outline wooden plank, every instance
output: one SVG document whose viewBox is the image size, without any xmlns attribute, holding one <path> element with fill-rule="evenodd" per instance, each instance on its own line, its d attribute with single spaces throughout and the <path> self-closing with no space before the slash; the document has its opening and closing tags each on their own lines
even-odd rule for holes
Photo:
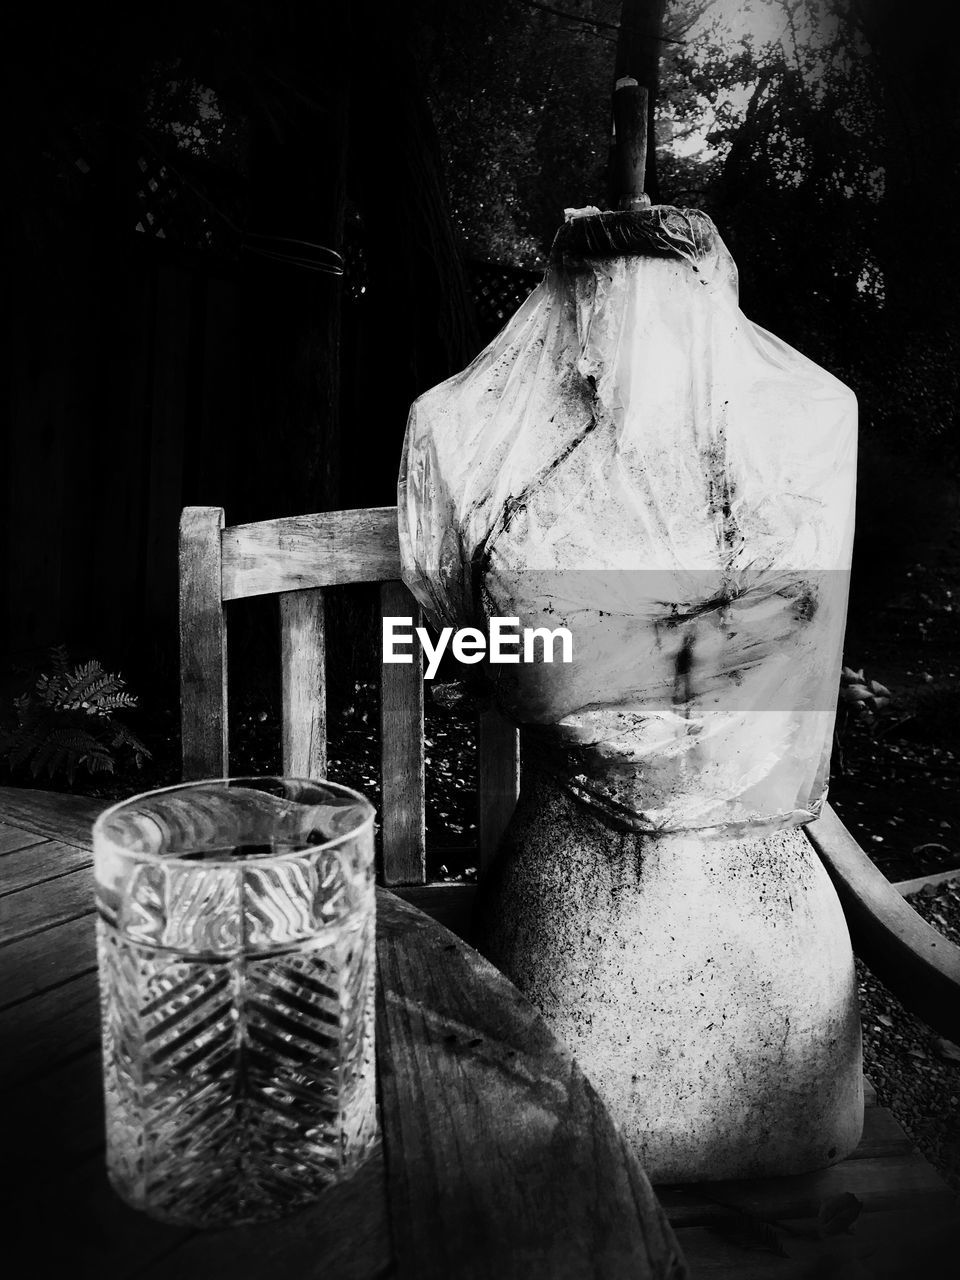
<svg viewBox="0 0 960 1280">
<path fill-rule="evenodd" d="M 914 1145 L 891 1112 L 884 1108 L 873 1106 L 865 1109 L 863 1131 L 859 1145 L 849 1159 L 870 1159 L 885 1156 L 901 1155 L 915 1151 Z"/>
<path fill-rule="evenodd" d="M 162 1223 L 126 1206 L 109 1186 L 102 1152 L 64 1168 L 50 1165 L 26 1182 L 20 1171 L 5 1205 L 5 1244 L 11 1256 L 42 1257 L 43 1273 L 99 1277 L 103 1280 L 130 1280 L 145 1276 L 183 1280 L 279 1280 L 383 1280 L 389 1273 L 391 1258 L 382 1151 L 378 1149 L 352 1179 L 324 1193 L 314 1205 L 272 1222 L 204 1232 Z M 18 1255 L 9 1238 L 17 1228 L 27 1251 Z M 51 1204 L 56 1205 L 56 1231 L 50 1232 Z"/>
<path fill-rule="evenodd" d="M 38 1171 L 62 1163 L 67 1166 L 104 1144 L 104 1119 L 101 1056 L 97 1048 L 48 1072 L 39 1079 L 32 1079 L 6 1092 L 4 1096 L 4 1159 L 20 1171 Z"/>
<path fill-rule="evenodd" d="M 238 280 L 216 275 L 204 270 L 205 285 L 203 347 L 197 405 L 199 412 L 198 433 L 190 453 L 190 467 L 196 492 L 206 494 L 211 502 L 228 501 L 227 496 L 241 492 L 237 482 L 247 462 L 245 438 L 237 439 L 237 426 L 245 427 L 244 435 L 257 428 L 253 422 L 245 421 L 244 404 L 246 389 L 243 385 L 245 370 L 238 375 L 237 363 L 242 349 L 245 290 Z"/>
<path fill-rule="evenodd" d="M 0 787 L 0 821 L 31 833 L 87 848 L 91 847 L 93 821 L 105 806 L 103 801 L 54 792 L 23 788 Z"/>
<path fill-rule="evenodd" d="M 947 871 L 923 876 L 904 881 L 894 882 L 894 886 L 901 896 L 909 896 L 929 886 L 935 887 L 960 878 L 960 867 Z"/>
<path fill-rule="evenodd" d="M 613 98 L 614 134 L 614 151 L 612 159 L 611 191 L 619 209 L 634 210 L 649 204 L 649 199 L 644 200 L 644 185 L 647 153 L 648 89 L 640 85 L 632 75 L 623 75 L 616 82 Z M 633 42 L 632 30 L 624 29 L 620 36 L 622 41 Z"/>
<path fill-rule="evenodd" d="M 502 836 L 515 808 L 519 792 L 520 770 L 520 756 L 519 735 L 518 729 L 495 710 L 489 710 L 482 713 L 479 719 L 478 750 L 478 779 L 480 870 L 485 870 L 495 857 Z"/>
<path fill-rule="evenodd" d="M 186 507 L 180 522 L 180 665 L 183 774 L 185 781 L 228 774 L 227 722 L 227 675 L 226 620 L 221 597 L 221 532 L 225 518 L 222 507 Z"/>
<path fill-rule="evenodd" d="M 151 482 L 152 421 L 155 409 L 153 381 L 155 369 L 154 328 L 158 287 L 157 262 L 134 252 L 117 260 L 114 280 L 110 339 L 101 339 L 105 368 L 101 378 L 109 424 L 108 447 L 114 481 L 108 510 L 103 509 L 101 480 L 90 497 L 93 526 L 97 532 L 98 565 L 110 565 L 109 574 L 89 570 L 73 575 L 76 586 L 72 617 L 80 615 L 88 607 L 92 584 L 97 584 L 105 615 L 110 617 L 110 625 L 120 635 L 129 623 L 129 598 L 136 584 L 138 622 L 144 635 L 144 608 L 153 590 L 157 570 L 144 553 L 150 530 L 150 504 L 144 499 Z M 172 532 L 178 520 L 181 492 L 174 492 L 166 526 L 160 532 L 163 596 L 154 626 L 169 627 L 176 588 L 176 547 Z M 81 546 L 76 549 L 79 564 L 89 563 L 92 549 Z M 118 583 L 124 583 L 125 591 L 115 590 Z"/>
<path fill-rule="evenodd" d="M 436 884 L 394 887 L 393 892 L 405 901 L 409 902 L 463 939 L 470 941 L 472 936 L 472 915 L 477 886 L 469 883 L 440 883 Z"/>
<path fill-rule="evenodd" d="M 41 884 L 30 886 L 0 897 L 0 944 L 8 943 L 54 924 L 92 913 L 94 906 L 93 878 L 89 869 L 85 867 Z"/>
<path fill-rule="evenodd" d="M 282 704 L 282 769 L 287 777 L 325 779 L 327 767 L 326 683 L 324 602 L 322 589 L 281 593 L 280 598 Z"/>
<path fill-rule="evenodd" d="M 32 999 L 21 1001 L 0 1013 L 0 1086 L 7 1088 L 35 1078 L 67 1058 L 98 1046 L 100 1031 L 99 994 L 96 972 L 88 972 Z"/>
<path fill-rule="evenodd" d="M 848 1192 L 863 1200 L 864 1212 L 927 1206 L 932 1209 L 953 1202 L 952 1194 L 931 1165 L 915 1153 L 903 1153 L 869 1159 L 849 1160 L 825 1169 L 799 1175 L 674 1186 L 661 1185 L 657 1189 L 663 1206 L 672 1225 L 704 1225 L 721 1219 L 726 1208 L 762 1217 L 784 1219 L 815 1217 L 823 1201 Z"/>
<path fill-rule="evenodd" d="M 4 1239 L 13 1257 L 42 1256 L 44 1274 L 99 1277 L 103 1280 L 130 1280 L 155 1258 L 168 1254 L 176 1245 L 193 1234 L 189 1229 L 162 1224 L 126 1206 L 109 1185 L 102 1150 L 78 1160 L 19 1172 L 4 1207 L 10 1211 Z M 56 1205 L 56 1230 L 50 1230 L 51 1205 Z M 10 1232 L 19 1232 L 24 1249 L 18 1253 L 16 1235 L 11 1243 Z M 239 1268 L 230 1273 L 238 1279 L 243 1275 Z M 210 1279 L 223 1273 L 213 1269 Z"/>
<path fill-rule="evenodd" d="M 44 838 L 33 832 L 15 826 L 1 825 L 0 830 L 0 856 L 43 842 Z"/>
<path fill-rule="evenodd" d="M 226 528 L 223 534 L 223 600 L 229 600 L 272 593 L 361 582 L 376 582 L 400 578 L 400 559 L 396 507 L 379 507 L 303 515 Z"/>
<path fill-rule="evenodd" d="M 196 422 L 191 420 L 192 405 L 188 384 L 194 276 L 182 266 L 169 262 L 159 262 L 157 268 L 149 431 L 150 446 L 146 512 L 145 599 L 147 621 L 167 620 L 170 613 L 171 592 L 176 578 L 176 555 L 172 535 L 182 505 L 185 433 L 192 437 Z"/>
<path fill-rule="evenodd" d="M 826 867 L 843 906 L 855 952 L 906 1007 L 948 1039 L 960 1042 L 960 949 L 920 917 L 866 855 L 829 805 L 825 805 L 822 816 L 804 830 Z"/>
<path fill-rule="evenodd" d="M 848 1232 L 822 1237 L 815 1219 L 789 1223 L 762 1238 L 748 1226 L 731 1220 L 725 1232 L 705 1227 L 677 1228 L 677 1236 L 693 1275 L 704 1280 L 817 1280 L 821 1277 L 874 1277 L 889 1280 L 912 1280 L 921 1277 L 948 1276 L 955 1268 L 960 1246 L 960 1224 L 955 1216 L 948 1213 L 893 1211 L 860 1215 Z M 776 1243 L 778 1237 L 785 1257 L 764 1248 L 760 1240 Z"/>
<path fill-rule="evenodd" d="M 548 1280 L 558 1277 L 681 1277 L 687 1274 L 674 1238 L 637 1160 L 569 1053 L 559 1044 L 535 1010 L 500 973 L 468 946 L 383 889 L 378 892 L 378 1037 L 388 1189 L 398 1277 Z"/>
<path fill-rule="evenodd" d="M 0 1008 L 52 988 L 94 968 L 96 964 L 96 945 L 94 916 L 84 915 L 73 920 L 9 943 L 0 952 Z"/>
<path fill-rule="evenodd" d="M 0 432 L 0 465 L 6 549 L 0 558 L 0 596 L 6 603 L 11 648 L 26 650 L 49 645 L 63 634 L 62 582 L 64 549 L 75 537 L 77 522 L 69 520 L 66 510 L 83 497 L 85 477 L 70 473 L 66 457 L 75 439 L 84 437 L 86 423 L 77 408 L 84 389 L 82 345 L 86 346 L 90 321 L 96 328 L 96 298 L 80 299 L 83 264 L 68 264 L 58 285 L 58 305 L 32 325 L 16 325 L 8 335 L 6 395 L 7 428 Z"/>
<path fill-rule="evenodd" d="M 387 1212 L 383 1154 L 379 1149 L 349 1181 L 327 1189 L 312 1206 L 275 1221 L 217 1231 L 195 1233 L 171 1251 L 155 1258 L 150 1265 L 141 1264 L 124 1275 L 162 1280 L 210 1280 L 214 1277 L 236 1277 L 245 1280 L 278 1280 L 279 1276 L 296 1280 L 384 1280 L 391 1275 L 392 1250 Z"/>
<path fill-rule="evenodd" d="M 155 275 L 127 251 L 135 237 L 117 237 L 108 250 L 106 224 L 102 250 L 92 253 L 87 270 L 92 295 L 90 308 L 77 313 L 73 324 L 78 344 L 73 356 L 83 362 L 75 372 L 73 426 L 63 445 L 63 460 L 69 486 L 65 501 L 62 576 L 64 615 L 70 632 L 79 637 L 124 637 L 127 644 L 142 642 L 147 564 L 145 539 L 148 505 L 151 392 L 147 374 L 152 365 L 154 327 Z M 169 526 L 162 561 L 172 568 L 175 551 L 176 512 Z M 168 572 L 164 624 L 169 624 L 176 574 Z M 117 227 L 126 219 L 117 202 L 107 220 Z"/>
<path fill-rule="evenodd" d="M 55 878 L 83 867 L 89 867 L 93 861 L 89 851 L 56 841 L 47 840 L 7 854 L 0 861 L 0 896 Z"/>
<path fill-rule="evenodd" d="M 387 885 L 425 882 L 425 775 L 423 729 L 424 702 L 422 660 L 419 644 L 414 637 L 411 664 L 387 663 L 382 664 L 381 702 L 380 707 L 382 784 L 382 812 L 380 816 L 383 854 L 383 880 Z M 400 582 L 384 582 L 380 592 L 381 616 L 412 617 L 414 628 L 421 623 L 421 612 L 406 587 Z"/>
</svg>

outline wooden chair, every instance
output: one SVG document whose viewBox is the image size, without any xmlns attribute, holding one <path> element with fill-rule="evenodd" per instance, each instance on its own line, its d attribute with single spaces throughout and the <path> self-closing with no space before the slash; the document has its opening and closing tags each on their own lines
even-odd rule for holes
<svg viewBox="0 0 960 1280">
<path fill-rule="evenodd" d="M 411 616 L 420 623 L 420 608 L 401 581 L 396 507 L 348 510 L 225 527 L 222 507 L 187 507 L 180 522 L 180 648 L 183 775 L 187 780 L 229 773 L 227 738 L 227 602 L 255 596 L 278 594 L 282 676 L 282 771 L 287 776 L 324 777 L 327 769 L 326 686 L 324 588 L 355 583 L 378 583 L 382 616 Z M 422 667 L 417 663 L 382 665 L 381 700 L 382 882 L 462 934 L 467 930 L 473 885 L 426 884 Z M 493 711 L 480 716 L 478 731 L 479 845 L 475 863 L 481 871 L 491 859 L 516 802 L 519 778 L 518 732 Z"/>
<path fill-rule="evenodd" d="M 282 768 L 292 776 L 323 776 L 326 770 L 325 678 L 323 589 L 346 583 L 379 582 L 382 614 L 420 617 L 416 603 L 401 582 L 395 506 L 286 518 L 225 528 L 222 508 L 192 507 L 183 511 L 180 535 L 180 577 L 183 764 L 186 779 L 228 773 L 226 691 L 227 656 L 225 602 L 262 594 L 279 594 L 282 656 Z M 960 950 L 919 917 L 856 843 L 829 805 L 822 817 L 805 830 L 837 887 L 857 954 L 903 1002 L 949 1039 L 960 1042 Z M 423 680 L 419 664 L 382 666 L 381 730 L 383 881 L 461 934 L 467 934 L 473 885 L 426 885 L 424 846 Z M 479 869 L 489 864 L 515 804 L 519 778 L 518 734 L 492 711 L 481 716 L 479 728 Z"/>
</svg>

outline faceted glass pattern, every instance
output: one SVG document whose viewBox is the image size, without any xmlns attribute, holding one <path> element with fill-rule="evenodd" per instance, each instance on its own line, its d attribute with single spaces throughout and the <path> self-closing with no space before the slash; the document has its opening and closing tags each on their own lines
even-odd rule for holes
<svg viewBox="0 0 960 1280">
<path fill-rule="evenodd" d="M 100 815 L 94 830 L 108 1163 L 111 1184 L 128 1203 L 166 1221 L 211 1227 L 276 1216 L 311 1200 L 328 1184 L 349 1174 L 366 1158 L 376 1141 L 374 1053 L 374 952 L 373 809 L 361 795 L 333 785 L 271 778 L 198 783 L 136 797 Z"/>
</svg>

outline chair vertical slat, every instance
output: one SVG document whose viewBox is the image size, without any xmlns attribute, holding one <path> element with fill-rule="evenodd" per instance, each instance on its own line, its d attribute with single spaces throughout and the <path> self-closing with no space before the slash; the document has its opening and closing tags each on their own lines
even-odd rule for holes
<svg viewBox="0 0 960 1280">
<path fill-rule="evenodd" d="M 425 789 L 423 723 L 423 673 L 419 642 L 414 638 L 412 664 L 383 663 L 381 694 L 382 803 L 381 822 L 383 853 L 383 880 L 387 884 L 425 883 Z M 413 626 L 421 625 L 420 611 L 406 587 L 400 582 L 392 581 L 381 584 L 380 599 L 382 616 L 411 618 Z"/>
<path fill-rule="evenodd" d="M 282 767 L 285 776 L 318 779 L 325 777 L 327 765 L 325 634 L 323 591 L 317 588 L 280 593 L 281 660 L 282 672 Z"/>
<path fill-rule="evenodd" d="M 515 726 L 493 709 L 481 714 L 479 721 L 478 757 L 479 851 L 480 870 L 487 868 L 494 858 L 502 836 L 515 808 L 519 789 L 520 765 L 519 734 Z"/>
<path fill-rule="evenodd" d="M 224 526 L 224 510 L 218 507 L 185 507 L 181 518 L 179 549 L 180 583 L 179 615 L 183 776 L 185 780 L 228 774 L 227 725 L 227 671 L 226 622 L 221 591 L 221 532 Z"/>
</svg>

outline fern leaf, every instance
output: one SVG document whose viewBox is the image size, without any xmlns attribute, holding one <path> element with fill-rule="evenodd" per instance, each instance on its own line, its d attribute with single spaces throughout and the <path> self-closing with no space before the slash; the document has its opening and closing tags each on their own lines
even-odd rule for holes
<svg viewBox="0 0 960 1280">
<path fill-rule="evenodd" d="M 65 770 L 71 783 L 77 766 L 90 754 L 101 752 L 105 749 L 93 735 L 80 728 L 68 725 L 52 729 L 46 736 L 34 754 L 31 763 L 31 771 L 35 777 L 45 770 L 52 779 L 59 770 Z"/>
<path fill-rule="evenodd" d="M 45 742 L 52 746 L 75 751 L 78 755 L 89 750 L 94 750 L 101 746 L 96 737 L 84 729 L 72 724 L 67 724 L 52 729 L 46 736 Z"/>
<path fill-rule="evenodd" d="M 76 769 L 82 765 L 92 774 L 115 772 L 115 760 L 111 748 L 124 747 L 130 750 L 138 768 L 152 755 L 146 746 L 131 730 L 113 720 L 113 713 L 137 709 L 138 701 L 119 674 L 107 672 L 96 658 L 71 668 L 68 651 L 62 644 L 50 650 L 50 670 L 37 676 L 33 692 L 15 698 L 13 704 L 17 724 L 9 730 L 0 729 L 0 757 L 5 757 L 12 769 L 27 765 L 35 778 L 45 772 L 52 778 L 64 772 L 72 784 Z"/>
<path fill-rule="evenodd" d="M 138 759 L 138 768 L 143 759 L 152 759 L 152 754 L 140 738 L 124 725 L 115 723 L 111 726 L 115 731 L 114 736 L 111 741 L 111 746 L 118 747 L 126 746 L 133 750 Z"/>
<path fill-rule="evenodd" d="M 139 704 L 137 697 L 123 690 L 115 693 L 110 693 L 98 697 L 96 709 L 97 714 L 105 716 L 114 711 L 123 710 L 135 710 Z"/>
<path fill-rule="evenodd" d="M 14 698 L 14 708 L 18 718 L 18 722 L 22 724 L 32 705 L 32 697 L 28 692 Z"/>
<path fill-rule="evenodd" d="M 46 706 L 51 708 L 59 705 L 65 693 L 67 685 L 67 677 L 58 675 L 49 675 L 44 673 L 39 676 L 35 685 L 35 692 L 41 703 Z"/>
<path fill-rule="evenodd" d="M 66 676 L 69 668 L 69 653 L 65 644 L 50 647 L 49 656 L 52 668 L 55 674 Z"/>
<path fill-rule="evenodd" d="M 45 731 L 37 726 L 26 726 L 21 728 L 4 740 L 3 753 L 7 758 L 11 768 L 15 769 L 26 763 L 42 745 L 45 735 Z"/>
<path fill-rule="evenodd" d="M 87 753 L 81 758 L 79 763 L 84 763 L 91 774 L 100 773 L 113 773 L 115 769 L 114 760 L 106 750 L 101 748 L 99 751 Z"/>
<path fill-rule="evenodd" d="M 94 660 L 76 669 L 70 680 L 70 686 L 65 699 L 65 706 L 95 713 L 100 707 L 103 698 L 122 689 L 123 682 L 118 676 L 105 672 L 98 661 Z"/>
</svg>

